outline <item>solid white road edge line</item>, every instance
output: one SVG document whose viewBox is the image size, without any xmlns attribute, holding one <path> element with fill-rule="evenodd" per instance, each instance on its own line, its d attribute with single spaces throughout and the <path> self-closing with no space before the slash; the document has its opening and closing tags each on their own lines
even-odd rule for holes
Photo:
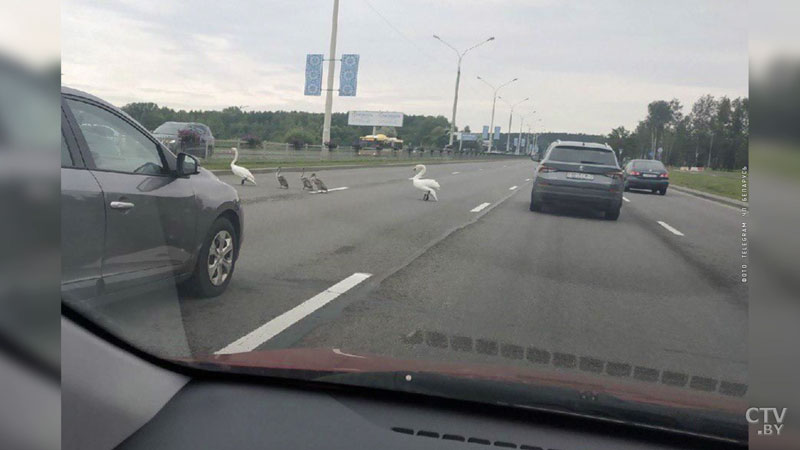
<svg viewBox="0 0 800 450">
<path fill-rule="evenodd" d="M 666 223 L 662 221 L 658 221 L 659 224 L 666 229 L 676 235 L 680 236 L 684 236 L 684 234 L 678 230 Z"/>
<path fill-rule="evenodd" d="M 630 202 L 631 201 L 627 198 L 623 196 L 623 200 L 626 202 Z"/>
<path fill-rule="evenodd" d="M 479 212 L 489 206 L 490 204 L 489 202 L 485 202 L 470 210 L 470 212 Z"/>
<path fill-rule="evenodd" d="M 509 190 L 513 190 L 517 189 L 518 186 L 515 185 L 515 186 L 510 187 Z"/>
<path fill-rule="evenodd" d="M 332 188 L 327 190 L 327 192 L 338 191 L 346 190 L 350 188 L 348 187 L 339 187 L 335 188 Z M 313 194 L 318 194 L 323 192 L 318 190 L 316 191 L 311 191 L 308 193 Z"/>
<path fill-rule="evenodd" d="M 366 273 L 355 273 L 320 293 L 278 316 L 227 346 L 214 353 L 218 355 L 252 351 L 265 342 L 269 340 L 304 318 L 373 275 Z"/>
</svg>

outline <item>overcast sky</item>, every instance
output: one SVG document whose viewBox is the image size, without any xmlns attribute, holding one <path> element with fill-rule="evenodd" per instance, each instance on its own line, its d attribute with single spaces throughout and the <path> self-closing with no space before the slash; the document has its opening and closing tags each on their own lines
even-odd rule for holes
<svg viewBox="0 0 800 450">
<path fill-rule="evenodd" d="M 477 129 L 490 123 L 492 90 L 475 77 L 480 76 L 498 85 L 517 76 L 519 81 L 500 91 L 511 102 L 531 97 L 516 110 L 525 114 L 535 109 L 544 130 L 604 133 L 621 124 L 632 128 L 645 114 L 648 101 L 678 97 L 687 109 L 701 94 L 747 96 L 748 80 L 747 3 L 743 0 L 713 1 L 676 1 L 624 0 L 610 1 L 502 0 L 340 0 L 338 52 L 361 54 L 357 97 L 334 97 L 334 111 L 363 110 L 392 110 L 412 114 L 451 115 L 456 67 L 456 53 L 431 37 L 435 33 L 458 48 L 466 48 L 492 35 L 497 39 L 471 52 L 464 58 L 457 123 Z M 149 101 L 179 109 L 219 109 L 233 105 L 248 106 L 248 110 L 296 110 L 323 112 L 324 97 L 303 97 L 305 54 L 328 53 L 333 0 L 243 1 L 68 0 L 62 3 L 62 83 L 89 92 L 118 105 L 136 101 Z M 498 100 L 496 123 L 507 129 L 509 107 Z"/>
</svg>

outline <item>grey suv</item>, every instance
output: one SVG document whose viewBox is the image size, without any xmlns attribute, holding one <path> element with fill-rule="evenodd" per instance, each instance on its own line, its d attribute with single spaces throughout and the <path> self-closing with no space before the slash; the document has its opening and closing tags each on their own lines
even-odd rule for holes
<svg viewBox="0 0 800 450">
<path fill-rule="evenodd" d="M 243 236 L 243 212 L 237 192 L 210 172 L 201 168 L 195 158 L 184 153 L 174 155 L 133 119 L 117 108 L 89 94 L 62 87 L 61 202 L 62 276 L 61 290 L 64 300 L 84 300 L 166 284 L 182 283 L 200 296 L 220 295 L 231 281 Z"/>
<path fill-rule="evenodd" d="M 530 211 L 540 211 L 544 203 L 579 203 L 595 207 L 604 211 L 606 219 L 617 220 L 621 210 L 623 190 L 623 175 L 614 152 L 608 145 L 580 142 L 556 141 L 549 146 L 537 168 L 534 176 L 530 207 Z M 536 159 L 535 154 L 532 159 Z"/>
</svg>

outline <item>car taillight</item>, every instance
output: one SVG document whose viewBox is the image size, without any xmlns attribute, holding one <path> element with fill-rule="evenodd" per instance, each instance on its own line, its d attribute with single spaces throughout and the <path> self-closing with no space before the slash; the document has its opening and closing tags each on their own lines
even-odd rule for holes
<svg viewBox="0 0 800 450">
<path fill-rule="evenodd" d="M 622 179 L 623 173 L 622 171 L 613 171 L 611 172 L 607 172 L 605 175 L 613 179 Z"/>
<path fill-rule="evenodd" d="M 641 174 L 641 172 L 637 171 L 633 171 L 632 170 L 631 175 L 636 176 L 640 176 Z"/>
<path fill-rule="evenodd" d="M 667 178 L 669 177 L 669 173 L 667 172 L 668 173 L 663 173 L 659 174 L 659 178 Z"/>
<path fill-rule="evenodd" d="M 548 173 L 558 171 L 555 168 L 543 165 L 540 165 L 538 169 L 538 172 L 541 173 Z"/>
</svg>

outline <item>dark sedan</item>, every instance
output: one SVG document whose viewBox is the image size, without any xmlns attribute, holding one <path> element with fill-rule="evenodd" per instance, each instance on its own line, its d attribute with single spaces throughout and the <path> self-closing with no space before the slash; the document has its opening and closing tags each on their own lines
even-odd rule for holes
<svg viewBox="0 0 800 450">
<path fill-rule="evenodd" d="M 665 195 L 669 184 L 669 173 L 663 163 L 657 160 L 652 160 L 638 159 L 636 160 L 631 160 L 625 167 L 623 175 L 624 179 L 624 190 L 628 191 L 631 189 L 643 189 L 650 190 L 654 193 L 657 192 L 661 195 Z"/>
</svg>

